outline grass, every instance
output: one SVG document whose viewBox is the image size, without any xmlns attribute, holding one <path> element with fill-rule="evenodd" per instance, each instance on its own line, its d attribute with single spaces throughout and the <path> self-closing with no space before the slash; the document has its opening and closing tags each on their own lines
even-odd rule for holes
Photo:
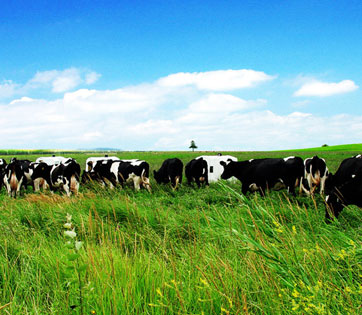
<svg viewBox="0 0 362 315">
<path fill-rule="evenodd" d="M 127 186 L 124 190 L 107 191 L 99 187 L 82 187 L 80 196 L 70 198 L 57 194 L 32 194 L 30 187 L 27 194 L 16 200 L 8 198 L 3 190 L 0 196 L 0 308 L 4 314 L 129 314 L 326 314 L 356 314 L 361 311 L 362 298 L 362 241 L 360 208 L 347 207 L 336 222 L 328 225 L 324 222 L 324 201 L 319 195 L 312 199 L 303 196 L 294 198 L 282 191 L 272 192 L 264 199 L 257 195 L 241 196 L 239 183 L 212 184 L 209 188 L 197 189 L 184 185 L 175 193 L 169 186 L 159 186 L 152 180 L 152 195 L 143 190 L 137 193 Z M 122 158 L 139 158 L 147 160 L 153 169 L 158 168 L 166 157 L 178 156 L 185 162 L 201 153 L 175 152 L 123 152 L 116 155 Z M 71 214 L 77 240 L 84 243 L 78 252 L 66 242 L 71 240 L 64 235 L 67 212 Z M 341 160 L 355 152 L 326 152 L 318 155 L 325 157 L 330 170 L 335 171 Z M 289 152 L 232 152 L 239 159 L 293 155 Z M 83 166 L 87 155 L 80 154 L 74 156 Z M 306 157 L 312 154 L 301 152 L 299 156 Z"/>
</svg>

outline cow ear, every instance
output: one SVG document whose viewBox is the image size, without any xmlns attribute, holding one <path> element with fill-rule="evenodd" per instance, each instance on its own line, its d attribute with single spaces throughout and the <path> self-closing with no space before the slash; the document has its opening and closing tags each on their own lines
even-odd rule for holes
<svg viewBox="0 0 362 315">
<path fill-rule="evenodd" d="M 220 161 L 220 164 L 225 167 L 226 166 L 226 162 L 224 161 Z"/>
</svg>

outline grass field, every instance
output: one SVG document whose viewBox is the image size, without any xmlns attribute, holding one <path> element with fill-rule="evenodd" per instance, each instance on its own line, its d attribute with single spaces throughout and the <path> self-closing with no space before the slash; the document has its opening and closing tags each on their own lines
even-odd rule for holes
<svg viewBox="0 0 362 315">
<path fill-rule="evenodd" d="M 312 199 L 305 196 L 290 197 L 285 191 L 273 192 L 263 199 L 256 195 L 240 196 L 240 183 L 222 183 L 199 189 L 185 185 L 175 192 L 167 186 L 158 186 L 151 177 L 152 195 L 144 190 L 136 193 L 130 187 L 109 191 L 97 186 L 82 188 L 78 196 L 69 198 L 59 194 L 33 194 L 30 187 L 25 195 L 16 200 L 10 199 L 3 189 L 0 194 L 0 312 L 7 314 L 216 314 L 357 314 L 362 312 L 362 227 L 361 210 L 352 206 L 345 209 L 338 220 L 330 224 L 324 222 L 324 201 L 319 195 Z M 355 147 L 355 151 L 342 150 L 283 152 L 225 152 L 242 160 L 250 158 L 300 156 L 304 158 L 316 154 L 325 158 L 330 171 L 334 172 L 344 158 L 360 153 L 360 147 Z M 118 157 L 146 159 L 154 170 L 168 157 L 179 157 L 184 163 L 201 154 L 214 154 L 210 152 L 119 152 Z M 87 154 L 71 154 L 84 167 Z M 31 161 L 40 155 L 26 155 Z M 67 228 L 67 214 L 73 215 Z"/>
</svg>

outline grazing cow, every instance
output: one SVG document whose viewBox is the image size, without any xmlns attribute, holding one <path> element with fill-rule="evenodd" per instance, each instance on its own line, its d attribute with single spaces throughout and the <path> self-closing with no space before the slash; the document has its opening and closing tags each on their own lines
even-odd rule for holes
<svg viewBox="0 0 362 315">
<path fill-rule="evenodd" d="M 34 191 L 39 191 L 41 185 L 44 189 L 46 189 L 47 185 L 45 181 L 39 178 L 40 179 L 33 180 L 31 176 L 32 176 L 33 173 L 35 168 L 37 167 L 39 163 L 28 161 L 30 160 L 19 160 L 15 157 L 11 159 L 11 163 L 16 163 L 21 166 L 20 167 L 23 172 L 25 177 L 22 183 L 26 191 L 28 185 L 32 186 Z"/>
<path fill-rule="evenodd" d="M 129 160 L 122 160 L 119 162 L 115 161 L 113 164 L 118 165 L 118 178 L 119 182 L 123 185 L 125 183 L 133 182 L 135 190 L 138 191 L 142 187 L 146 188 L 151 193 L 151 187 L 149 179 L 149 165 L 146 161 L 135 159 Z M 112 168 L 115 169 L 115 166 Z"/>
<path fill-rule="evenodd" d="M 98 161 L 106 161 L 108 160 L 117 161 L 121 160 L 117 157 L 115 156 L 108 157 L 110 156 L 106 155 L 103 157 L 89 157 L 86 161 L 85 171 L 88 172 L 92 171 L 93 167 L 97 164 Z"/>
<path fill-rule="evenodd" d="M 0 161 L 0 191 L 1 189 L 3 184 L 4 184 L 3 180 L 4 180 L 5 173 L 5 169 L 7 164 L 6 160 L 1 158 Z"/>
<path fill-rule="evenodd" d="M 335 174 L 330 173 L 326 181 L 325 191 L 326 199 L 326 218 L 328 222 L 331 218 L 330 211 L 333 216 L 338 217 L 345 206 L 351 205 L 355 205 L 362 208 L 362 155 L 358 155 L 353 157 L 343 160 Z"/>
<path fill-rule="evenodd" d="M 85 170 L 83 171 L 81 181 L 83 184 L 94 181 L 102 183 L 104 185 L 109 185 L 112 189 L 114 185 L 113 177 L 110 173 L 110 168 L 113 161 L 120 161 L 119 157 L 105 155 L 104 157 L 91 157 L 86 160 Z"/>
<path fill-rule="evenodd" d="M 15 161 L 11 161 L 5 168 L 3 179 L 5 185 L 9 196 L 12 197 L 16 198 L 16 197 L 20 192 L 21 187 L 24 180 L 26 180 L 25 177 L 24 172 L 22 169 L 20 164 Z"/>
<path fill-rule="evenodd" d="M 112 189 L 119 183 L 118 178 L 118 164 L 113 164 L 117 161 L 110 160 L 104 160 L 88 161 L 87 165 L 89 170 L 90 171 L 84 171 L 82 175 L 82 180 L 86 182 L 91 180 L 100 182 L 104 186 L 108 186 Z"/>
<path fill-rule="evenodd" d="M 111 189 L 119 183 L 123 186 L 125 182 L 126 183 L 133 182 L 135 190 L 138 190 L 142 187 L 146 188 L 150 193 L 151 187 L 149 180 L 149 164 L 141 160 L 133 159 L 131 160 L 98 160 L 94 165 L 92 162 L 92 168 L 89 174 L 95 178 L 100 181 L 106 186 L 108 185 Z"/>
<path fill-rule="evenodd" d="M 320 186 L 320 194 L 324 194 L 325 184 L 329 172 L 324 159 L 317 157 L 319 156 L 313 156 L 315 157 L 304 159 L 304 177 L 300 183 L 300 192 L 303 191 L 309 195 L 313 194 L 317 187 Z"/>
<path fill-rule="evenodd" d="M 230 161 L 227 163 L 223 161 L 219 163 L 224 166 L 224 171 L 220 178 L 224 179 L 228 179 L 233 176 L 237 178 L 242 184 L 242 193 L 245 194 L 249 191 L 253 192 L 258 191 L 261 195 L 265 195 L 265 189 L 274 189 L 278 190 L 286 187 L 291 194 L 296 195 L 294 190 L 299 184 L 299 180 L 303 175 L 304 169 L 303 160 L 299 157 L 289 157 L 284 159 L 278 158 L 252 159 L 252 160 L 238 162 Z"/>
<path fill-rule="evenodd" d="M 187 163 L 186 167 L 185 168 L 185 173 L 189 186 L 194 180 L 199 188 L 203 182 L 205 185 L 209 185 L 208 178 L 208 166 L 206 160 L 205 161 L 202 157 L 200 158 L 194 159 Z"/>
<path fill-rule="evenodd" d="M 58 189 L 63 189 L 69 197 L 72 191 L 75 194 L 77 194 L 79 189 L 80 165 L 73 159 L 67 159 L 65 163 L 63 163 L 56 165 L 49 165 L 45 162 L 41 162 L 35 169 L 32 175 L 32 179 L 34 180 L 37 178 L 44 178 L 48 184 L 51 191 L 52 192 Z"/>
<path fill-rule="evenodd" d="M 154 170 L 154 177 L 157 183 L 159 184 L 163 183 L 166 184 L 171 182 L 171 185 L 175 190 L 180 182 L 180 185 L 182 182 L 183 164 L 181 160 L 177 158 L 173 158 L 171 159 L 167 159 L 163 162 L 161 167 L 158 171 Z"/>
</svg>

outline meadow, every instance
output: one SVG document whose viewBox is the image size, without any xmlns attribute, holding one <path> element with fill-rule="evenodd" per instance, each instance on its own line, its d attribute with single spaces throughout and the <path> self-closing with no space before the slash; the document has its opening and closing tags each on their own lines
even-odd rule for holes
<svg viewBox="0 0 362 315">
<path fill-rule="evenodd" d="M 240 194 L 240 183 L 221 182 L 199 189 L 183 184 L 177 192 L 167 186 L 157 185 L 151 174 L 152 194 L 144 190 L 135 193 L 131 187 L 111 191 L 96 185 L 81 187 L 80 194 L 69 198 L 60 194 L 33 193 L 31 188 L 22 196 L 15 200 L 8 197 L 3 189 L 0 193 L 0 313 L 9 314 L 257 314 L 362 314 L 362 228 L 361 209 L 351 206 L 345 209 L 336 221 L 326 225 L 324 218 L 325 208 L 323 197 L 316 195 L 313 199 L 304 195 L 293 197 L 284 191 L 271 192 L 264 198 L 251 194 L 246 197 Z M 350 147 L 344 150 L 323 149 L 277 152 L 222 152 L 236 156 L 240 160 L 267 157 L 284 157 L 296 155 L 306 158 L 316 154 L 325 158 L 330 171 L 335 172 L 343 159 L 359 153 L 359 148 Z M 151 170 L 159 168 L 163 160 L 170 157 L 179 157 L 185 164 L 194 157 L 215 152 L 116 152 L 117 157 L 145 159 L 150 164 Z M 84 167 L 86 158 L 94 153 L 75 153 L 66 155 L 74 157 Z M 34 160 L 39 154 L 31 152 L 18 157 Z M 10 156 L 2 156 L 8 161 Z"/>
</svg>

